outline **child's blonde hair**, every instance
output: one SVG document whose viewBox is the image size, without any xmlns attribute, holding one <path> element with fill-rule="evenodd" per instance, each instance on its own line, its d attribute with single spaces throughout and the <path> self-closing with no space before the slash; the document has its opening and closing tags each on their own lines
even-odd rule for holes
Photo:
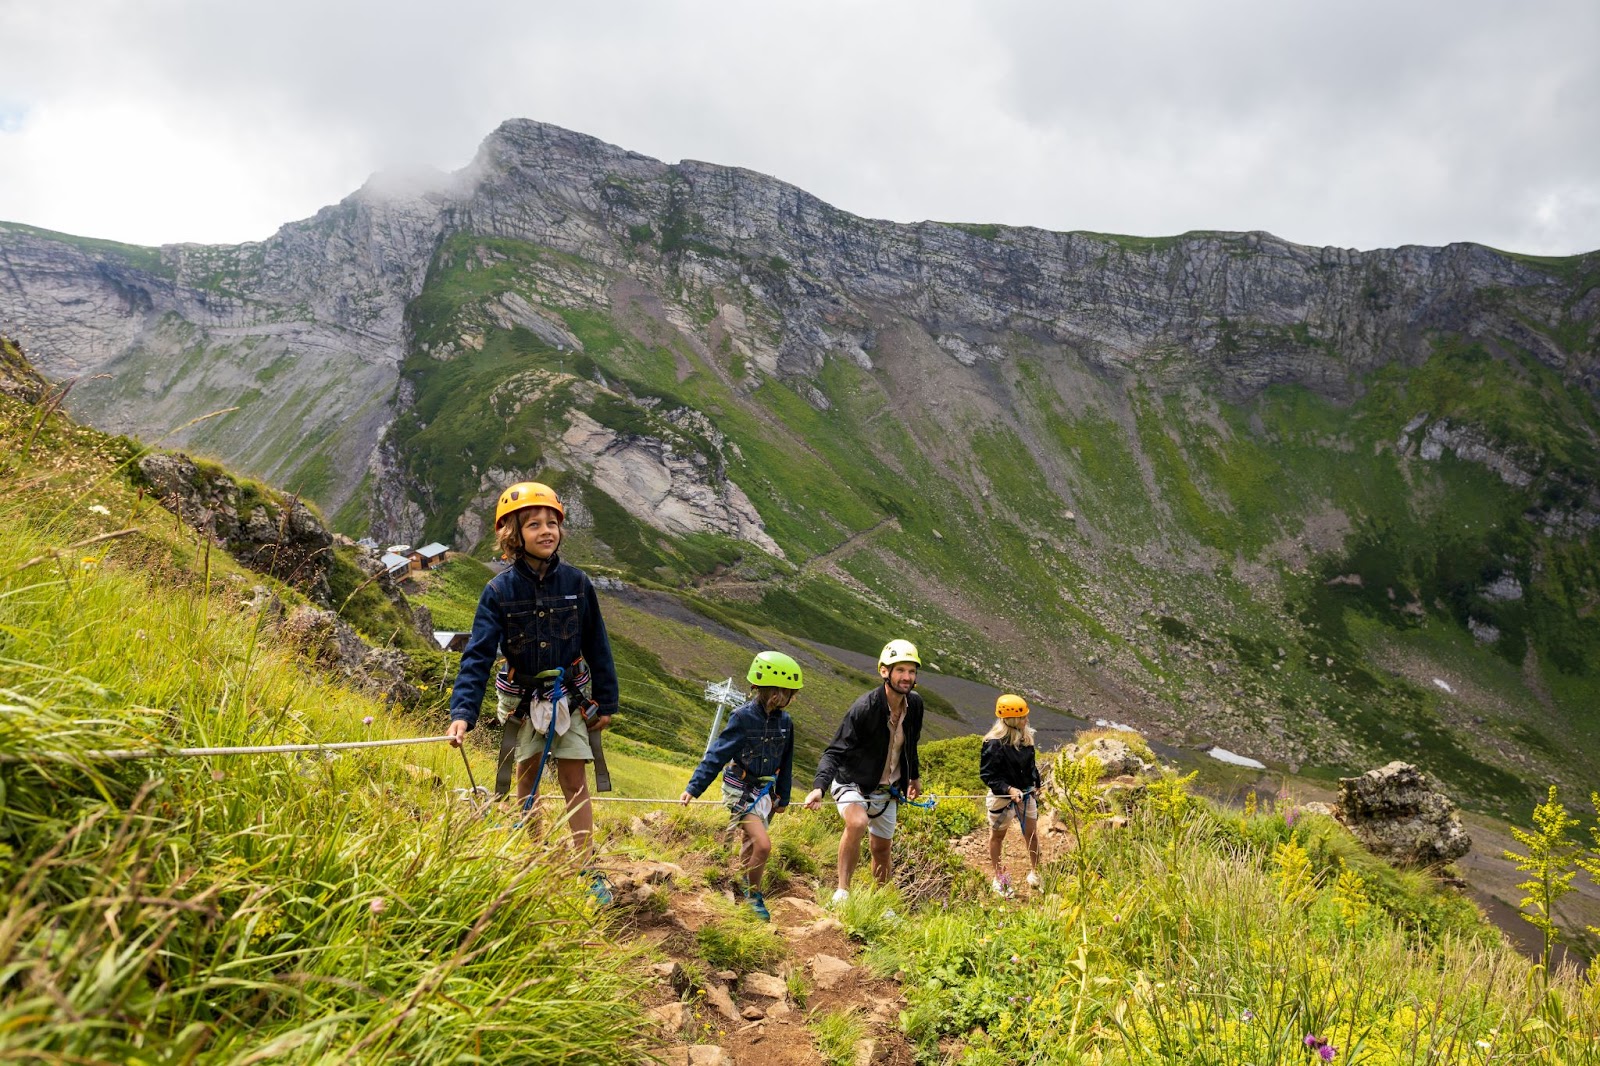
<svg viewBox="0 0 1600 1066">
<path fill-rule="evenodd" d="M 1024 716 L 1015 718 L 999 718 L 984 736 L 983 740 L 1000 740 L 1019 747 L 1035 747 L 1035 730 L 1027 724 L 1027 718 Z"/>
</svg>

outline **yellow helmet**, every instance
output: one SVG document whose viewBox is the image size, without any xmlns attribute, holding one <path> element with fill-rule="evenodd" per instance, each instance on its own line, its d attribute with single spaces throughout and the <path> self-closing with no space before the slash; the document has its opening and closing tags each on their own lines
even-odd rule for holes
<svg viewBox="0 0 1600 1066">
<path fill-rule="evenodd" d="M 1029 713 L 1029 708 L 1025 699 L 1015 694 L 1003 694 L 996 700 L 995 711 L 996 717 L 1002 719 L 1012 719 L 1026 717 Z"/>
<path fill-rule="evenodd" d="M 878 664 L 882 667 L 891 666 L 896 663 L 908 661 L 920 666 L 921 662 L 917 649 L 909 640 L 897 639 L 888 642 L 884 647 L 878 659 Z"/>
<path fill-rule="evenodd" d="M 495 523 L 497 527 L 506 515 L 525 508 L 542 506 L 553 509 L 564 523 L 564 508 L 554 490 L 546 484 L 535 482 L 521 482 L 509 486 L 500 494 L 495 513 Z"/>
</svg>

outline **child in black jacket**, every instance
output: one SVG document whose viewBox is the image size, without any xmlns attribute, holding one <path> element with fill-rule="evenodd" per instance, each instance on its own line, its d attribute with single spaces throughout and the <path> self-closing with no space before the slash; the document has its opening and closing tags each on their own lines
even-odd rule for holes
<svg viewBox="0 0 1600 1066">
<path fill-rule="evenodd" d="M 1029 852 L 1031 869 L 1027 876 L 1027 885 L 1038 889 L 1041 852 L 1037 832 L 1037 792 L 1042 782 L 1037 768 L 1034 731 L 1028 724 L 1029 707 L 1023 697 L 1005 693 L 997 699 L 995 711 L 997 722 L 985 736 L 980 755 L 980 777 L 991 790 L 986 802 L 990 827 L 989 854 L 993 875 L 992 887 L 999 895 L 1012 895 L 1010 880 L 1002 862 L 1004 840 L 1011 821 L 1020 820 L 1023 839 Z"/>
</svg>

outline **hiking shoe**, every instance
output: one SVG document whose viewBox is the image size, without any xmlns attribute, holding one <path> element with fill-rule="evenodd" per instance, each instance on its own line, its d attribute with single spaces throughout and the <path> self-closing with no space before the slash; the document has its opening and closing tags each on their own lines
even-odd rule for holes
<svg viewBox="0 0 1600 1066">
<path fill-rule="evenodd" d="M 849 893 L 848 889 L 842 888 L 837 888 L 833 894 L 830 905 L 835 906 L 845 901 L 849 898 Z"/>
<path fill-rule="evenodd" d="M 995 877 L 991 883 L 992 890 L 998 895 L 1008 898 L 1012 897 L 1014 893 L 1008 878 L 1000 877 Z"/>
<path fill-rule="evenodd" d="M 1032 888 L 1036 889 L 1040 888 L 1042 883 L 1037 870 L 1030 870 L 1026 878 L 1026 883 Z"/>
<path fill-rule="evenodd" d="M 614 893 L 607 877 L 603 872 L 595 871 L 590 874 L 589 894 L 600 907 L 610 906 L 614 901 Z"/>
<path fill-rule="evenodd" d="M 770 922 L 771 918 L 770 913 L 764 902 L 763 894 L 758 891 L 750 891 L 746 893 L 745 900 L 759 919 L 765 922 Z"/>
</svg>

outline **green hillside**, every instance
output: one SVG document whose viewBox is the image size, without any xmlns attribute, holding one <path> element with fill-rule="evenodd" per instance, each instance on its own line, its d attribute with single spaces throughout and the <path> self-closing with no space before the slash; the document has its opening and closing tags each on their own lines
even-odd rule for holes
<svg viewBox="0 0 1600 1066">
<path fill-rule="evenodd" d="M 240 567 L 142 495 L 127 474 L 141 448 L 0 395 L 0 874 L 7 906 L 0 952 L 0 1057 L 78 1063 L 410 1062 L 646 1062 L 686 1055 L 688 1043 L 721 1045 L 741 1061 L 767 1061 L 777 1045 L 797 1064 L 852 1062 L 861 1037 L 892 1061 L 930 1063 L 1308 1062 L 1311 1036 L 1351 1063 L 1599 1061 L 1600 978 L 1544 973 L 1510 951 L 1464 899 L 1419 873 L 1397 873 L 1364 853 L 1332 822 L 1288 809 L 1221 812 L 1168 776 L 1113 829 L 1089 775 L 1060 807 L 1039 894 L 1000 902 L 952 841 L 979 841 L 977 809 L 956 799 L 904 814 L 894 886 L 859 890 L 836 912 L 838 931 L 808 932 L 782 907 L 780 937 L 723 902 L 736 849 L 714 808 L 602 807 L 600 864 L 620 879 L 663 859 L 677 870 L 597 913 L 557 829 L 550 842 L 471 802 L 465 761 L 444 744 L 317 753 L 107 761 L 105 750 L 429 737 L 441 723 L 428 698 L 412 709 L 361 695 L 285 643 L 259 584 L 293 607 L 295 590 Z M 672 697 L 673 679 L 722 673 L 735 645 L 619 602 L 610 606 L 627 670 Z M 769 897 L 827 898 L 839 819 L 796 812 L 777 820 Z M 716 1013 L 707 994 L 727 969 L 741 975 L 780 972 L 790 1020 L 769 1014 L 766 1048 Z M 622 734 L 610 746 L 619 797 L 672 797 L 694 758 Z M 798 716 L 858 689 L 862 678 L 814 656 Z M 946 792 L 970 786 L 971 741 L 929 747 L 929 785 Z M 846 991 L 822 989 L 803 954 L 821 947 L 852 963 Z M 441 614 L 473 583 L 461 577 L 433 586 Z M 679 1030 L 659 1028 L 645 1008 L 682 1002 Z M 469 746 L 473 779 L 489 777 L 488 751 Z M 740 984 L 740 1003 L 766 1002 Z"/>
<path fill-rule="evenodd" d="M 410 316 L 416 344 L 401 373 L 415 400 L 391 428 L 434 536 L 448 537 L 458 514 L 483 507 L 482 471 L 509 467 L 547 478 L 592 516 L 573 538 L 594 565 L 694 597 L 699 611 L 866 653 L 892 633 L 914 631 L 941 670 L 1032 693 L 1084 717 L 1135 715 L 1178 741 L 1251 744 L 1273 764 L 1331 776 L 1391 758 L 1423 758 L 1463 802 L 1504 815 L 1533 798 L 1545 777 L 1581 789 L 1600 779 L 1600 631 L 1590 617 L 1600 598 L 1600 552 L 1582 517 L 1595 507 L 1600 420 L 1593 397 L 1510 343 L 1435 334 L 1420 365 L 1392 364 L 1349 381 L 1344 401 L 1279 384 L 1241 401 L 1202 372 L 1189 371 L 1182 389 L 1118 383 L 1020 337 L 977 392 L 920 385 L 925 364 L 895 353 L 914 325 L 888 319 L 874 371 L 832 356 L 808 379 L 757 376 L 733 347 L 712 342 L 725 305 L 761 315 L 748 295 L 675 274 L 675 301 L 701 315 L 692 325 L 616 296 L 630 283 L 621 271 L 523 241 L 456 234 L 442 246 Z M 728 536 L 668 534 L 603 491 L 561 441 L 578 419 L 692 460 L 744 490 L 785 559 Z M 1418 416 L 1493 457 L 1422 459 Z M 570 334 L 579 349 L 504 321 L 513 298 Z M 1337 353 L 1302 330 L 1280 338 L 1285 347 Z M 1249 345 L 1273 340 L 1253 326 Z"/>
</svg>

